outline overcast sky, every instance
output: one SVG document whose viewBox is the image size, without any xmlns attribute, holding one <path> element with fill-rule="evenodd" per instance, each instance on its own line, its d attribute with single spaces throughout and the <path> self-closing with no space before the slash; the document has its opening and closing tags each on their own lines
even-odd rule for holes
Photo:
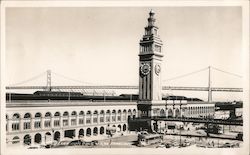
<svg viewBox="0 0 250 155">
<path fill-rule="evenodd" d="M 103 7 L 87 8 L 6 8 L 6 79 L 7 85 L 21 82 L 37 75 L 50 69 L 54 72 L 83 82 L 87 84 L 110 85 L 138 85 L 139 81 L 138 77 L 139 59 L 139 42 L 144 32 L 144 28 L 147 24 L 148 13 L 151 8 L 128 8 L 124 7 L 114 8 Z M 158 8 L 154 8 L 156 20 L 156 24 L 159 28 L 159 33 L 163 43 L 163 51 L 164 55 L 162 71 L 163 77 L 163 85 L 180 86 L 207 86 L 208 82 L 208 71 L 203 71 L 198 74 L 177 80 L 169 81 L 167 79 L 204 68 L 210 65 L 223 70 L 237 74 L 243 75 L 242 64 L 241 39 L 242 35 L 241 31 L 242 21 L 240 7 L 162 7 Z M 212 86 L 217 87 L 242 87 L 241 78 L 212 70 Z M 83 84 L 64 79 L 52 73 L 52 85 L 83 85 Z M 225 100 L 242 98 L 240 93 L 215 93 L 214 99 L 221 99 Z M 181 94 L 192 97 L 199 97 L 206 100 L 207 94 L 199 92 L 176 92 L 171 93 Z M 46 77 L 44 73 L 44 76 L 36 80 L 22 85 L 46 85 Z"/>
</svg>

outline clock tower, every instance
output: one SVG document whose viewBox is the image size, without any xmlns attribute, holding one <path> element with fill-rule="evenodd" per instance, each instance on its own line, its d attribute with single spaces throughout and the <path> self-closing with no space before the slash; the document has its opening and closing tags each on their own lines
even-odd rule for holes
<svg viewBox="0 0 250 155">
<path fill-rule="evenodd" d="M 163 55 L 162 50 L 162 42 L 158 34 L 158 28 L 155 24 L 156 19 L 154 17 L 155 13 L 151 10 L 149 14 L 148 24 L 145 28 L 145 33 L 140 41 L 139 64 L 139 92 L 138 109 L 138 113 L 139 117 L 148 118 L 152 116 L 158 116 L 161 108 L 165 108 L 165 103 L 162 99 L 162 86 L 161 81 L 162 59 Z"/>
</svg>

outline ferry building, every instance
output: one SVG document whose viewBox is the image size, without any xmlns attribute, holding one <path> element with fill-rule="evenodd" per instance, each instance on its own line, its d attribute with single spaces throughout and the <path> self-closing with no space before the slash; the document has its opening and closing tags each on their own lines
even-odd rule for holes
<svg viewBox="0 0 250 155">
<path fill-rule="evenodd" d="M 186 98 L 174 98 L 162 97 L 162 79 L 161 75 L 162 65 L 162 59 L 164 55 L 163 44 L 160 38 L 154 12 L 150 10 L 148 19 L 148 23 L 145 29 L 145 33 L 140 41 L 139 62 L 138 74 L 139 78 L 139 94 L 132 100 L 125 96 L 113 96 L 103 100 L 96 96 L 92 96 L 91 100 L 82 98 L 76 100 L 72 95 L 72 100 L 63 99 L 51 99 L 51 95 L 45 95 L 44 100 L 34 98 L 40 95 L 28 94 L 23 94 L 22 98 L 12 95 L 12 102 L 6 102 L 6 141 L 7 145 L 17 145 L 44 144 L 54 141 L 61 141 L 67 138 L 75 139 L 84 138 L 96 139 L 107 138 L 111 132 L 113 136 L 119 136 L 127 133 L 134 128 L 129 124 L 130 120 L 134 120 L 140 118 L 150 118 L 155 116 L 166 117 L 213 117 L 214 113 L 214 103 L 210 102 L 196 101 L 189 100 Z M 59 91 L 56 96 L 61 96 Z"/>
</svg>

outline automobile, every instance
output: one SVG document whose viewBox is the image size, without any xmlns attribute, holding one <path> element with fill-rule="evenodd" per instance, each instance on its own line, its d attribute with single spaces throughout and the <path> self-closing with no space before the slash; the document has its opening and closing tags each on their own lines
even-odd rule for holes
<svg viewBox="0 0 250 155">
<path fill-rule="evenodd" d="M 223 148 L 230 148 L 231 146 L 231 144 L 229 143 L 225 143 L 223 146 Z"/>
<path fill-rule="evenodd" d="M 52 148 L 54 146 L 52 144 L 49 144 L 45 145 L 45 148 Z"/>
<path fill-rule="evenodd" d="M 30 146 L 29 145 L 27 149 L 38 149 L 43 147 L 40 145 L 39 145 L 34 144 Z"/>
<path fill-rule="evenodd" d="M 183 143 L 187 146 L 190 146 L 191 144 L 191 143 L 186 141 L 186 142 Z"/>
<path fill-rule="evenodd" d="M 145 135 L 149 134 L 148 133 L 147 131 L 141 131 L 140 134 Z"/>
<path fill-rule="evenodd" d="M 75 140 L 71 141 L 68 145 L 70 146 L 83 145 L 83 141 L 81 140 Z"/>
<path fill-rule="evenodd" d="M 166 147 L 164 143 L 161 144 L 155 147 L 158 148 L 165 148 Z"/>
<path fill-rule="evenodd" d="M 31 146 L 26 149 L 38 149 L 40 147 L 35 146 Z"/>
<path fill-rule="evenodd" d="M 93 140 L 92 143 L 93 145 L 97 145 L 98 143 L 98 141 L 97 140 Z"/>
<path fill-rule="evenodd" d="M 185 147 L 190 146 L 186 143 L 182 143 L 179 145 L 179 149 L 181 147 Z"/>
<path fill-rule="evenodd" d="M 165 146 L 167 148 L 171 148 L 173 145 L 169 143 L 166 143 Z"/>
<path fill-rule="evenodd" d="M 202 144 L 198 144 L 195 146 L 199 147 L 206 148 L 206 146 Z"/>
<path fill-rule="evenodd" d="M 63 141 L 61 141 L 56 145 L 52 147 L 57 148 L 69 146 L 69 145 L 71 141 L 65 141 L 67 140 Z"/>
<path fill-rule="evenodd" d="M 86 141 L 82 144 L 89 146 L 97 145 L 98 143 L 98 141 L 97 140 L 94 140 L 90 141 Z"/>
</svg>

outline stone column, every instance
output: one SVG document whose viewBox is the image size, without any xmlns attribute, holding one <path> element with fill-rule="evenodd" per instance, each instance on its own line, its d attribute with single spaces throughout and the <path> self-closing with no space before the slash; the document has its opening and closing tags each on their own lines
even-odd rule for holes
<svg viewBox="0 0 250 155">
<path fill-rule="evenodd" d="M 24 129 L 22 128 L 24 128 L 23 123 L 24 123 L 22 117 L 19 122 L 20 128 L 21 133 Z"/>
<path fill-rule="evenodd" d="M 54 128 L 54 117 L 51 117 L 50 120 L 51 128 Z"/>
<path fill-rule="evenodd" d="M 79 115 L 76 115 L 76 126 L 79 126 Z"/>
<path fill-rule="evenodd" d="M 8 125 L 7 129 L 8 128 L 6 132 L 7 132 L 7 133 L 12 131 L 12 122 L 9 118 L 7 121 L 7 127 Z"/>
<path fill-rule="evenodd" d="M 33 122 L 35 122 L 34 118 L 31 117 L 30 120 L 31 127 L 31 131 L 34 131 L 35 126 L 34 128 L 35 123 Z"/>
<path fill-rule="evenodd" d="M 86 115 L 83 115 L 84 118 L 82 119 L 84 120 L 83 124 L 86 125 Z"/>
<path fill-rule="evenodd" d="M 45 118 L 43 117 L 42 116 L 40 121 L 41 123 L 41 129 L 44 129 L 45 127 L 44 122 L 45 124 Z"/>
<path fill-rule="evenodd" d="M 63 128 L 63 116 L 60 116 L 60 128 Z"/>
<path fill-rule="evenodd" d="M 97 124 L 100 124 L 100 114 L 97 114 Z"/>
</svg>

